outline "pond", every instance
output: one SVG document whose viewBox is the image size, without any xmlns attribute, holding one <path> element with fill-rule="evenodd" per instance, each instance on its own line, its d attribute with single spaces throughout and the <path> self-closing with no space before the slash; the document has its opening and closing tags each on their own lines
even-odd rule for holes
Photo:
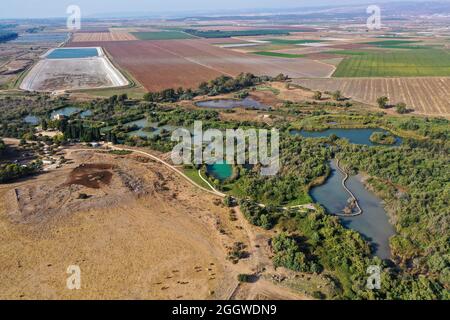
<svg viewBox="0 0 450 320">
<path fill-rule="evenodd" d="M 366 189 L 360 175 L 349 177 L 346 185 L 355 195 L 363 211 L 362 215 L 356 217 L 340 218 L 343 225 L 360 233 L 368 240 L 371 245 L 374 254 L 383 259 L 389 259 L 391 255 L 389 244 L 389 238 L 396 234 L 394 227 L 390 224 L 388 216 L 383 206 L 382 200 L 377 197 L 374 193 Z M 331 175 L 323 185 L 312 188 L 310 194 L 314 201 L 321 204 L 330 213 L 341 213 L 345 207 L 350 196 L 342 186 L 342 180 L 344 176 L 338 168 L 335 161 L 331 161 L 330 165 L 332 169 Z"/>
<path fill-rule="evenodd" d="M 197 102 L 196 106 L 204 108 L 229 109 L 238 108 L 244 108 L 264 110 L 270 109 L 270 107 L 259 102 L 249 97 L 240 100 L 234 99 L 228 99 L 212 100 Z"/>
<path fill-rule="evenodd" d="M 17 39 L 10 42 L 11 43 L 25 44 L 28 43 L 32 44 L 33 43 L 61 43 L 65 41 L 68 37 L 68 33 L 49 33 L 46 32 L 42 33 L 26 33 L 20 34 L 18 38 Z"/>
<path fill-rule="evenodd" d="M 232 165 L 228 164 L 225 162 L 223 163 L 216 163 L 212 165 L 207 165 L 206 168 L 208 174 L 221 181 L 224 181 L 232 177 L 233 173 L 233 169 Z"/>
<path fill-rule="evenodd" d="M 98 50 L 97 48 L 58 48 L 53 50 L 45 57 L 48 59 L 70 59 L 83 58 L 96 57 L 99 55 Z"/>
<path fill-rule="evenodd" d="M 328 137 L 334 134 L 340 138 L 348 139 L 350 143 L 354 144 L 372 146 L 379 146 L 379 144 L 376 144 L 370 141 L 370 137 L 373 133 L 378 132 L 386 133 L 388 131 L 381 129 L 343 129 L 335 128 L 337 129 L 330 129 L 323 131 L 317 131 L 295 130 L 291 130 L 291 135 L 299 135 L 306 138 L 319 138 Z M 399 137 L 396 137 L 396 143 L 392 146 L 400 146 L 403 140 Z"/>
<path fill-rule="evenodd" d="M 40 123 L 40 119 L 37 117 L 33 115 L 26 115 L 28 116 L 24 117 L 23 121 L 26 123 L 33 125 L 38 125 Z"/>
<path fill-rule="evenodd" d="M 62 108 L 52 111 L 50 115 L 50 119 L 52 119 L 56 116 L 59 115 L 63 115 L 67 117 L 71 117 L 70 116 L 80 112 L 81 110 L 80 108 L 74 107 L 64 107 L 66 108 Z M 27 116 L 23 118 L 23 122 L 31 124 L 33 125 L 37 125 L 40 123 L 40 119 L 36 116 L 32 115 L 27 115 Z M 81 118 L 84 118 L 92 115 L 92 111 L 90 110 L 86 110 L 80 113 Z"/>
<path fill-rule="evenodd" d="M 92 115 L 92 111 L 90 110 L 86 110 L 80 113 L 81 118 L 85 118 L 90 116 Z"/>
<path fill-rule="evenodd" d="M 156 122 L 150 122 L 146 118 L 135 121 L 124 124 L 124 126 L 131 127 L 131 126 L 135 126 L 139 127 L 139 130 L 133 131 L 128 133 L 129 136 L 134 136 L 145 137 L 149 138 L 160 134 L 164 131 L 168 131 L 169 132 L 173 131 L 178 128 L 177 127 L 169 125 L 165 125 L 161 126 Z M 154 128 L 151 130 L 143 130 L 146 128 Z"/>
<path fill-rule="evenodd" d="M 51 112 L 50 117 L 52 119 L 58 115 L 69 117 L 72 115 L 81 111 L 81 109 L 76 107 L 65 107 L 53 111 Z"/>
</svg>

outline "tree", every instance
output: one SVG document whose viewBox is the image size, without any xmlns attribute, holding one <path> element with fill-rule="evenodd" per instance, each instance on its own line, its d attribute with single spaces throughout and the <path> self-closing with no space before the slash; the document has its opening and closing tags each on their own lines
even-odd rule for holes
<svg viewBox="0 0 450 320">
<path fill-rule="evenodd" d="M 225 206 L 229 207 L 233 207 L 235 205 L 235 201 L 232 197 L 227 195 L 224 199 L 223 202 Z"/>
<path fill-rule="evenodd" d="M 273 263 L 275 267 L 284 267 L 295 271 L 304 272 L 310 272 L 310 265 L 305 254 L 301 250 L 299 245 L 294 238 L 289 236 L 283 232 L 277 236 L 272 239 L 272 247 L 274 252 Z"/>
<path fill-rule="evenodd" d="M 396 108 L 396 112 L 400 114 L 406 114 L 408 111 L 407 107 L 405 103 L 401 102 L 402 103 L 397 103 L 395 107 Z"/>
<path fill-rule="evenodd" d="M 238 277 L 238 281 L 242 283 L 248 283 L 252 281 L 252 275 L 246 274 L 239 274 Z"/>
<path fill-rule="evenodd" d="M 343 100 L 342 99 L 343 97 L 341 91 L 338 90 L 332 93 L 332 95 L 333 99 L 337 101 Z"/>
<path fill-rule="evenodd" d="M 118 98 L 119 103 L 120 102 L 124 102 L 124 101 L 128 100 L 128 97 L 126 93 L 123 94 L 121 94 Z"/>
<path fill-rule="evenodd" d="M 0 156 L 2 153 L 6 148 L 6 146 L 4 142 L 2 142 L 4 141 L 0 139 Z"/>
<path fill-rule="evenodd" d="M 41 124 L 42 130 L 46 131 L 48 128 L 48 124 L 46 119 L 42 119 L 41 122 Z"/>
<path fill-rule="evenodd" d="M 322 98 L 322 93 L 320 91 L 316 91 L 315 93 L 314 91 L 314 96 L 312 97 L 316 100 L 321 100 Z"/>
<path fill-rule="evenodd" d="M 377 102 L 378 106 L 382 109 L 386 109 L 387 107 L 387 105 L 389 101 L 388 97 L 384 96 L 377 98 Z"/>
</svg>

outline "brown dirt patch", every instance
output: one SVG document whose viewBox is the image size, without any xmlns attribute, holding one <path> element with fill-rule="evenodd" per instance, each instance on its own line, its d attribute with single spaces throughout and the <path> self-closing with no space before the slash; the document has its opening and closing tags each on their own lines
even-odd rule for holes
<svg viewBox="0 0 450 320">
<path fill-rule="evenodd" d="M 73 170 L 70 174 L 68 182 L 65 184 L 69 185 L 79 185 L 84 186 L 88 188 L 99 189 L 103 185 L 109 185 L 111 181 L 113 174 L 110 170 L 114 167 L 109 164 L 82 164 Z"/>
</svg>

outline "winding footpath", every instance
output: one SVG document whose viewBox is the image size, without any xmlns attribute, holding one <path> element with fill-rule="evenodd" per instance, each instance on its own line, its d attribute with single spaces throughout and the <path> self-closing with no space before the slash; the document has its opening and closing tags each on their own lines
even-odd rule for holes
<svg viewBox="0 0 450 320">
<path fill-rule="evenodd" d="M 338 158 L 337 160 L 337 166 L 340 171 L 344 174 L 344 178 L 342 181 L 342 185 L 345 190 L 349 193 L 351 197 L 354 201 L 358 209 L 358 212 L 350 214 L 340 213 L 334 213 L 334 215 L 342 217 L 355 217 L 361 215 L 362 215 L 363 211 L 359 204 L 358 200 L 357 199 L 351 190 L 350 191 L 346 185 L 346 183 L 349 177 L 349 174 L 340 167 L 339 164 L 340 160 Z"/>
<path fill-rule="evenodd" d="M 139 150 L 126 148 L 121 148 L 114 146 L 108 146 L 113 150 L 134 152 L 145 155 L 169 168 L 171 170 L 178 174 L 184 178 L 193 185 L 202 190 L 219 197 L 225 198 L 227 195 L 215 189 L 208 180 L 203 177 L 200 170 L 198 172 L 199 177 L 212 189 L 210 190 L 206 189 L 194 181 L 185 174 L 180 170 L 167 162 L 147 152 Z M 282 207 L 283 210 L 296 209 L 301 209 L 316 210 L 315 206 L 311 203 L 312 204 L 297 205 L 289 207 Z M 91 151 L 94 149 L 78 149 L 75 151 L 85 151 L 89 150 Z M 264 208 L 266 206 L 263 204 L 257 204 Z"/>
</svg>

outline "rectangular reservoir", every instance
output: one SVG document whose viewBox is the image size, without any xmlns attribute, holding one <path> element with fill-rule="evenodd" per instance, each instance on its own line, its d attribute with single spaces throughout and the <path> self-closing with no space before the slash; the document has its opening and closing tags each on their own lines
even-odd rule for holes
<svg viewBox="0 0 450 320">
<path fill-rule="evenodd" d="M 54 49 L 48 53 L 45 57 L 47 59 L 71 59 L 88 58 L 97 57 L 101 54 L 99 54 L 99 50 L 96 48 L 56 48 L 58 49 Z"/>
<path fill-rule="evenodd" d="M 130 83 L 111 62 L 100 47 L 89 47 L 87 48 L 56 48 L 51 50 L 38 61 L 25 77 L 20 86 L 21 90 L 43 92 L 60 92 L 76 90 L 122 87 Z"/>
</svg>

